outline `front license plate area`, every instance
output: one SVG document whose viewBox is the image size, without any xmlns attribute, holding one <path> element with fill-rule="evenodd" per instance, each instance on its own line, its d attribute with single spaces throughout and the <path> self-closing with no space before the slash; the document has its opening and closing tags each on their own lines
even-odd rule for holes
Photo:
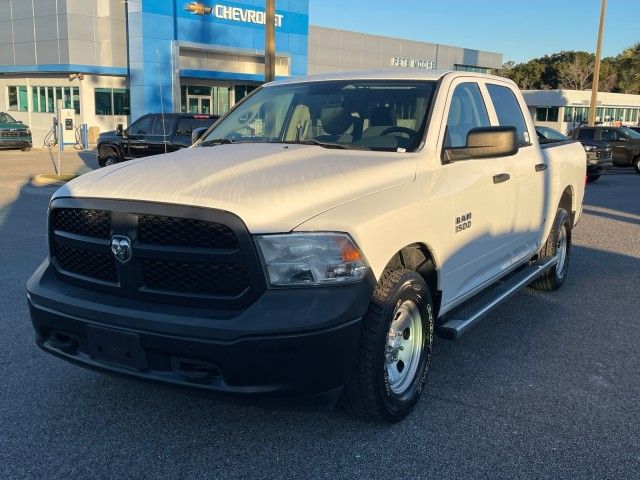
<svg viewBox="0 0 640 480">
<path fill-rule="evenodd" d="M 138 335 L 134 333 L 89 326 L 87 332 L 90 357 L 94 360 L 135 370 L 141 370 L 146 368 L 146 355 L 140 344 L 140 340 Z"/>
</svg>

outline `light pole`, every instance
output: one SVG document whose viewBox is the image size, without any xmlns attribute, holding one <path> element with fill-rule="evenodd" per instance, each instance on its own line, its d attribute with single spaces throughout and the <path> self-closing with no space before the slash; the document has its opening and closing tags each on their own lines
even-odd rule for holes
<svg viewBox="0 0 640 480">
<path fill-rule="evenodd" d="M 265 25 L 265 82 L 270 82 L 275 80 L 275 0 L 266 0 Z"/>
<path fill-rule="evenodd" d="M 601 8 L 599 28 L 595 57 L 594 73 L 593 75 L 591 100 L 588 121 L 589 126 L 595 126 L 596 113 L 597 97 L 599 87 L 600 65 L 602 40 L 604 28 L 604 21 L 605 17 L 607 0 L 602 0 L 601 4 Z"/>
</svg>

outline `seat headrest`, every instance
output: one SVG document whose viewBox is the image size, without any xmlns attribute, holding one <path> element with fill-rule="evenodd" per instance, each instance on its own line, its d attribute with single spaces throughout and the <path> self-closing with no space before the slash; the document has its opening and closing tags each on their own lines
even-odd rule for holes
<svg viewBox="0 0 640 480">
<path fill-rule="evenodd" d="M 354 118 L 348 111 L 341 107 L 326 107 L 321 109 L 320 118 L 324 131 L 331 135 L 342 135 L 353 125 Z"/>
</svg>

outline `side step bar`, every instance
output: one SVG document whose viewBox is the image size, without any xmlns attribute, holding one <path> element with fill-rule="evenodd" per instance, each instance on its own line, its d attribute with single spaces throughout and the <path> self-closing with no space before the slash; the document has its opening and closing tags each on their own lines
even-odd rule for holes
<svg viewBox="0 0 640 480">
<path fill-rule="evenodd" d="M 441 324 L 437 328 L 437 333 L 446 338 L 454 339 L 460 336 L 485 315 L 498 305 L 525 287 L 538 277 L 546 272 L 557 264 L 557 257 L 547 257 L 539 260 L 527 267 L 512 274 L 481 292 L 453 310 L 445 314 L 441 320 Z"/>
</svg>

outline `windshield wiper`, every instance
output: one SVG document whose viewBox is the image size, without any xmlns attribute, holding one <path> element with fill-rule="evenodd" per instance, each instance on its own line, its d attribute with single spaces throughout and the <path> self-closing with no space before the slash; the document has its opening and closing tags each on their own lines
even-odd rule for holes
<svg viewBox="0 0 640 480">
<path fill-rule="evenodd" d="M 217 139 L 208 140 L 201 143 L 200 146 L 212 146 L 224 144 L 230 144 L 235 143 L 235 141 L 231 139 L 225 138 L 215 138 Z"/>
<path fill-rule="evenodd" d="M 320 146 L 324 148 L 342 149 L 353 150 L 371 150 L 370 148 L 365 146 L 354 144 L 343 144 L 327 142 L 322 142 L 312 138 L 311 139 L 307 139 L 297 142 L 286 142 L 289 143 Z"/>
</svg>

